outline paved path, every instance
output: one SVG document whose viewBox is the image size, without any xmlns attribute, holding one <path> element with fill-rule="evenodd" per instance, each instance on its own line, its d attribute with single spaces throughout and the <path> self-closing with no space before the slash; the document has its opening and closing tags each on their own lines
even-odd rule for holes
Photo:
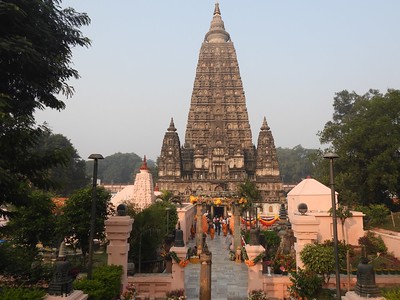
<svg viewBox="0 0 400 300">
<path fill-rule="evenodd" d="M 211 298 L 213 300 L 242 300 L 247 299 L 247 289 L 248 275 L 247 266 L 243 263 L 237 263 L 234 261 L 229 260 L 228 240 L 230 242 L 231 235 L 228 239 L 221 234 L 221 236 L 215 235 L 214 241 L 207 237 L 207 245 L 212 254 L 212 275 L 211 286 L 212 291 Z M 185 275 L 186 295 L 188 300 L 195 300 L 199 299 L 200 279 L 200 264 L 190 264 L 185 269 Z M 192 240 L 188 245 L 188 247 L 192 247 L 196 244 Z"/>
</svg>

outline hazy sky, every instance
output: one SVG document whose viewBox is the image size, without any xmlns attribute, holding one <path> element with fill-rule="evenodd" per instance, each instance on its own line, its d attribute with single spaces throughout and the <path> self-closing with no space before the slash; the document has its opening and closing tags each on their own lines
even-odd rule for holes
<svg viewBox="0 0 400 300">
<path fill-rule="evenodd" d="M 305 148 L 321 148 L 317 134 L 332 117 L 334 93 L 345 89 L 363 94 L 372 88 L 385 92 L 389 88 L 400 89 L 400 0 L 338 0 L 334 1 L 314 0 L 220 0 L 221 14 L 236 49 L 253 136 L 253 143 L 257 143 L 259 129 L 265 115 L 273 134 L 276 147 L 291 147 L 301 144 Z M 92 0 L 64 0 L 64 6 L 70 6 L 89 15 L 93 22 L 82 30 L 93 42 L 90 48 L 78 48 L 74 50 L 73 61 L 82 78 L 71 82 L 76 92 L 72 98 L 66 100 L 67 108 L 60 112 L 48 110 L 37 114 L 38 122 L 47 122 L 54 132 L 65 135 L 85 160 L 92 152 L 107 156 L 117 152 L 128 153 L 134 152 L 155 160 L 160 153 L 163 138 L 172 116 L 183 145 L 191 96 L 200 47 L 212 19 L 215 0 L 120 0 L 114 1 Z"/>
</svg>

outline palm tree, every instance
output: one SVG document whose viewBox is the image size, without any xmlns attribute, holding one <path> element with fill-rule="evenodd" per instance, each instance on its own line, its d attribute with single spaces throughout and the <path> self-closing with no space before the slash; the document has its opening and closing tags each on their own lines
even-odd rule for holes
<svg viewBox="0 0 400 300">
<path fill-rule="evenodd" d="M 245 208 L 249 209 L 250 215 L 250 229 L 252 228 L 251 219 L 252 221 L 253 211 L 253 203 L 256 202 L 261 199 L 260 191 L 259 191 L 254 182 L 249 181 L 251 180 L 246 179 L 246 181 L 238 186 L 238 195 L 247 199 L 247 207 Z"/>
</svg>

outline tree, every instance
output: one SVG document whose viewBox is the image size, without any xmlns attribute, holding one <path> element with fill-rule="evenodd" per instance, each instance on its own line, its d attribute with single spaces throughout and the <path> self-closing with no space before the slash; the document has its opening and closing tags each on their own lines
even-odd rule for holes
<svg viewBox="0 0 400 300">
<path fill-rule="evenodd" d="M 328 240 L 321 244 L 308 244 L 304 247 L 300 253 L 300 257 L 305 266 L 306 270 L 312 271 L 323 276 L 325 283 L 329 283 L 330 276 L 335 270 L 335 259 L 334 252 L 333 241 Z M 343 262 L 346 256 L 347 250 L 349 248 L 339 241 L 338 248 L 339 263 Z"/>
<path fill-rule="evenodd" d="M 300 257 L 306 268 L 306 269 L 316 273 L 322 275 L 325 283 L 329 283 L 330 274 L 335 271 L 335 263 L 334 252 L 332 247 L 328 247 L 322 244 L 307 244 L 300 253 Z"/>
<path fill-rule="evenodd" d="M 3 229 L 6 235 L 16 244 L 23 247 L 34 250 L 39 242 L 41 242 L 45 245 L 51 245 L 54 240 L 56 217 L 54 213 L 55 205 L 52 201 L 50 194 L 40 191 L 35 191 L 30 194 L 30 200 L 27 205 L 16 208 L 13 214 L 13 216 Z"/>
<path fill-rule="evenodd" d="M 341 223 L 342 231 L 342 235 L 344 243 L 346 243 L 346 238 L 345 233 L 344 226 L 346 219 L 352 217 L 353 215 L 351 211 L 348 206 L 341 205 L 339 202 L 337 209 L 336 210 L 336 217 L 340 219 Z M 329 211 L 330 215 L 332 215 L 332 208 L 330 208 Z"/>
<path fill-rule="evenodd" d="M 89 17 L 85 14 L 78 13 L 72 8 L 61 9 L 58 0 L 43 1 L 39 0 L 0 1 L 0 156 L 0 204 L 11 203 L 18 205 L 24 205 L 30 200 L 29 195 L 32 187 L 44 188 L 48 187 L 48 169 L 62 161 L 64 157 L 58 153 L 38 153 L 33 151 L 37 145 L 42 134 L 47 131 L 46 124 L 37 126 L 34 116 L 35 110 L 48 108 L 60 110 L 65 109 L 65 103 L 59 98 L 63 95 L 69 97 L 73 95 L 73 89 L 67 82 L 72 78 L 79 78 L 78 72 L 71 67 L 72 47 L 79 46 L 90 46 L 90 40 L 82 35 L 79 28 L 90 23 Z"/>
<path fill-rule="evenodd" d="M 135 178 L 135 174 L 138 173 L 143 163 L 143 159 L 135 153 L 115 153 L 115 154 L 105 157 L 98 169 L 98 178 L 101 178 L 103 182 L 109 183 L 122 184 L 132 183 Z M 92 176 L 89 170 L 93 170 L 93 161 L 91 160 L 86 162 L 87 176 Z M 152 174 L 154 175 L 154 171 L 155 165 L 152 160 L 147 160 L 147 164 Z"/>
<path fill-rule="evenodd" d="M 243 197 L 247 199 L 247 203 L 245 208 L 244 206 L 244 209 L 248 209 L 250 213 L 250 218 L 252 221 L 253 211 L 253 206 L 254 202 L 256 202 L 261 199 L 261 195 L 255 183 L 247 179 L 246 180 L 246 181 L 238 186 L 238 193 L 239 197 Z M 252 227 L 251 224 L 253 222 L 250 222 L 250 227 Z"/>
<path fill-rule="evenodd" d="M 291 149 L 278 147 L 276 150 L 279 162 L 280 172 L 282 179 L 284 183 L 297 183 L 308 176 L 313 175 L 315 171 L 314 168 L 314 163 L 313 159 L 318 150 L 314 149 L 305 149 L 300 144 Z"/>
<path fill-rule="evenodd" d="M 302 299 L 300 300 L 309 299 L 314 299 L 319 296 L 322 290 L 323 279 L 314 272 L 309 270 L 304 270 L 300 268 L 296 271 L 298 272 L 291 273 L 290 281 L 293 283 L 288 288 L 290 295 L 296 299 Z"/>
<path fill-rule="evenodd" d="M 130 252 L 129 256 L 134 258 L 136 260 L 152 260 L 157 259 L 157 252 L 161 247 L 167 234 L 173 232 L 178 221 L 178 217 L 175 206 L 169 202 L 162 201 L 164 202 L 157 202 L 140 212 L 135 211 L 131 209 L 128 209 L 128 213 L 135 219 L 135 223 L 130 239 Z M 166 208 L 170 208 L 168 215 L 166 211 Z M 168 229 L 167 226 L 167 214 L 168 216 Z"/>
<path fill-rule="evenodd" d="M 36 150 L 39 152 L 47 152 L 51 153 L 57 152 L 64 153 L 65 161 L 53 167 L 49 171 L 49 179 L 52 183 L 51 191 L 60 196 L 67 197 L 73 192 L 88 185 L 89 183 L 89 179 L 86 175 L 86 166 L 85 161 L 81 159 L 71 142 L 64 136 L 60 134 L 53 134 L 49 133 L 42 136 L 41 140 Z"/>
<path fill-rule="evenodd" d="M 72 194 L 68 200 L 66 200 L 65 205 L 62 210 L 62 214 L 59 218 L 58 230 L 59 230 L 61 236 L 65 237 L 66 241 L 76 248 L 81 249 L 84 263 L 86 263 L 86 258 L 89 248 L 89 236 L 91 215 L 92 195 L 92 187 L 88 187 L 79 190 Z M 111 202 L 111 194 L 102 187 L 97 187 L 96 192 L 96 211 L 95 226 L 94 239 L 104 240 L 105 234 L 105 227 L 104 223 L 108 216 L 113 214 L 114 212 Z"/>
<path fill-rule="evenodd" d="M 330 149 L 338 154 L 339 158 L 335 162 L 335 174 L 336 188 L 339 193 L 342 203 L 349 204 L 359 203 L 365 205 L 376 203 L 385 203 L 394 209 L 392 198 L 400 194 L 400 128 L 399 124 L 400 104 L 400 90 L 388 90 L 385 95 L 376 90 L 371 90 L 362 96 L 352 92 L 344 91 L 337 93 L 334 99 L 334 109 L 333 120 L 326 123 L 323 131 L 319 133 L 321 143 L 330 144 Z"/>
</svg>

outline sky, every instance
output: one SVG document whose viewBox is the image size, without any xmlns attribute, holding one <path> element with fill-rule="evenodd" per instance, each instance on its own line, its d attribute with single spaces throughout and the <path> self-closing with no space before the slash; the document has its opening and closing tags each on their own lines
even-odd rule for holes
<svg viewBox="0 0 400 300">
<path fill-rule="evenodd" d="M 221 15 L 236 49 L 254 143 L 255 145 L 264 115 L 273 134 L 276 147 L 291 148 L 300 145 L 305 148 L 324 148 L 317 135 L 332 118 L 334 94 L 346 89 L 362 95 L 372 88 L 385 92 L 389 89 L 400 89 L 400 0 L 338 0 L 334 1 L 316 0 L 220 0 Z M 37 111 L 36 118 L 39 123 L 47 122 L 53 133 L 66 136 L 84 160 L 92 153 L 101 153 L 104 157 L 117 153 L 133 153 L 155 160 L 160 154 L 163 138 L 172 117 L 183 145 L 199 50 L 212 20 L 215 0 L 155 0 L 151 1 L 125 0 L 110 1 L 96 0 L 64 0 L 63 5 L 88 14 L 92 23 L 81 30 L 92 42 L 91 47 L 73 49 L 73 66 L 82 78 L 69 82 L 75 89 L 74 97 L 65 100 L 66 109 L 60 112 L 51 110 Z"/>
</svg>

